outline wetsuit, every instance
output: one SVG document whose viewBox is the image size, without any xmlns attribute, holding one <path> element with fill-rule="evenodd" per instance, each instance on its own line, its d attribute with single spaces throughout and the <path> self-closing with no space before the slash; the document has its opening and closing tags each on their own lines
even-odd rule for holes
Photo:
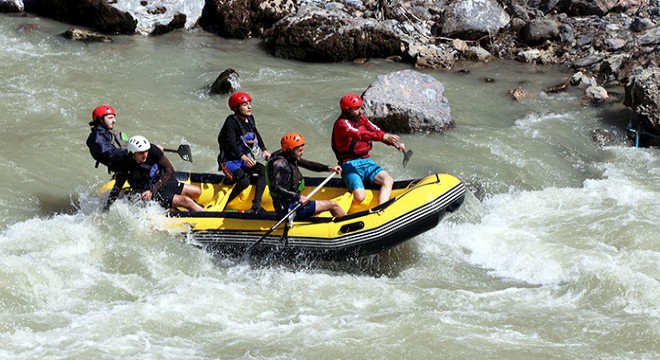
<svg viewBox="0 0 660 360">
<path fill-rule="evenodd" d="M 304 179 L 300 171 L 299 166 L 312 171 L 318 172 L 329 171 L 329 166 L 317 162 L 301 159 L 297 161 L 292 158 L 289 153 L 279 150 L 271 155 L 268 165 L 269 188 L 275 210 L 279 216 L 285 216 L 291 209 L 297 205 L 300 198 L 300 194 L 304 188 Z M 298 219 L 314 216 L 316 205 L 315 201 L 310 201 L 296 212 Z"/>
<path fill-rule="evenodd" d="M 98 125 L 91 128 L 91 131 L 86 141 L 86 145 L 88 146 L 91 156 L 97 161 L 96 166 L 97 168 L 99 163 L 106 165 L 109 171 L 114 172 L 122 171 L 118 166 L 118 165 L 128 153 L 126 149 L 126 143 L 115 133 L 106 129 L 103 125 Z"/>
<path fill-rule="evenodd" d="M 261 209 L 261 198 L 265 189 L 266 184 L 265 169 L 264 165 L 259 163 L 250 168 L 241 159 L 242 155 L 251 155 L 250 151 L 245 145 L 244 140 L 251 132 L 256 138 L 256 143 L 261 151 L 267 150 L 263 141 L 256 127 L 255 121 L 253 116 L 248 117 L 247 122 L 243 121 L 236 115 L 232 114 L 226 118 L 225 122 L 218 135 L 218 141 L 220 153 L 218 157 L 219 168 L 223 171 L 229 180 L 235 183 L 234 187 L 228 201 L 230 201 L 250 185 L 251 181 L 252 175 L 257 175 L 255 194 L 252 207 L 253 211 Z"/>
<path fill-rule="evenodd" d="M 148 157 L 144 163 L 139 163 L 133 159 L 132 154 L 127 154 L 119 164 L 123 170 L 116 175 L 115 180 L 115 184 L 110 193 L 106 207 L 107 208 L 115 201 L 126 181 L 128 182 L 131 188 L 131 192 L 140 194 L 147 190 L 151 190 L 154 200 L 158 201 L 163 207 L 168 208 L 172 207 L 172 201 L 174 196 L 182 193 L 184 184 L 179 182 L 174 176 L 174 170 L 170 162 L 160 149 L 156 146 L 151 146 L 148 152 Z"/>
</svg>

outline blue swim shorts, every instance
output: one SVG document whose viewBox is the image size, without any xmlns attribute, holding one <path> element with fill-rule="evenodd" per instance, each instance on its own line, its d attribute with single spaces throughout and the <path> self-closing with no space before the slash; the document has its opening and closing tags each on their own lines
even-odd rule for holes
<svg viewBox="0 0 660 360">
<path fill-rule="evenodd" d="M 361 158 L 344 162 L 341 166 L 342 168 L 342 177 L 348 188 L 351 192 L 357 189 L 364 189 L 364 182 L 373 183 L 374 178 L 384 169 L 370 158 Z"/>
<path fill-rule="evenodd" d="M 296 212 L 295 219 L 300 220 L 311 218 L 315 214 L 316 208 L 316 201 L 310 201 L 305 205 L 301 206 Z M 288 205 L 288 211 L 290 211 L 298 204 L 298 200 L 293 202 Z M 283 214 L 283 216 L 287 214 Z"/>
</svg>

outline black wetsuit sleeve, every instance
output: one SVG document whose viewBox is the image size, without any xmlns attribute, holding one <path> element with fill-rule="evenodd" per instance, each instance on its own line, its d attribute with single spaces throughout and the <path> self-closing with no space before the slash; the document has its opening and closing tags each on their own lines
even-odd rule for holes
<svg viewBox="0 0 660 360">
<path fill-rule="evenodd" d="M 308 170 L 318 172 L 322 172 L 329 171 L 329 166 L 324 164 L 304 159 L 301 159 L 296 162 L 299 166 Z"/>
<path fill-rule="evenodd" d="M 291 191 L 286 187 L 290 183 L 293 175 L 291 172 L 291 167 L 287 165 L 285 159 L 280 158 L 274 161 L 270 165 L 270 172 L 271 178 L 270 185 L 270 191 L 282 200 L 286 202 L 290 202 L 298 200 L 300 196 L 297 192 Z"/>
</svg>

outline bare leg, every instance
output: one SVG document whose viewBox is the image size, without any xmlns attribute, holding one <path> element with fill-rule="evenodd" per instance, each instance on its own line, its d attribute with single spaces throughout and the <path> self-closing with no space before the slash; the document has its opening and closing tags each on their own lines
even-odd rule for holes
<svg viewBox="0 0 660 360">
<path fill-rule="evenodd" d="M 386 202 L 390 199 L 391 192 L 394 180 L 387 172 L 383 170 L 376 175 L 373 182 L 381 186 L 379 194 L 379 204 L 382 204 Z"/>
<path fill-rule="evenodd" d="M 172 202 L 172 207 L 174 208 L 179 207 L 183 207 L 189 210 L 190 211 L 204 211 L 206 210 L 189 197 L 184 195 L 174 195 Z"/>
<path fill-rule="evenodd" d="M 337 202 L 328 200 L 316 200 L 316 204 L 315 215 L 324 211 L 329 211 L 333 217 L 342 217 L 346 215 L 346 212 L 341 208 Z"/>
<path fill-rule="evenodd" d="M 363 188 L 358 188 L 353 191 L 353 196 L 354 200 L 353 201 L 358 204 L 363 202 L 365 200 L 366 196 L 365 189 Z"/>
<path fill-rule="evenodd" d="M 194 199 L 199 197 L 201 194 L 201 189 L 197 186 L 189 184 L 184 184 L 183 191 L 182 189 L 181 195 L 187 196 Z"/>
</svg>

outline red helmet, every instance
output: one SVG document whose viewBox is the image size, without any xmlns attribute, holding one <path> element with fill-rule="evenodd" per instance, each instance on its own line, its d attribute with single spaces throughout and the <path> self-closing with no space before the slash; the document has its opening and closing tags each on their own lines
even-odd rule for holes
<svg viewBox="0 0 660 360">
<path fill-rule="evenodd" d="M 252 99 L 247 93 L 243 92 L 236 92 L 230 96 L 228 102 L 229 108 L 233 110 L 235 107 L 246 102 L 250 102 L 253 100 Z"/>
<path fill-rule="evenodd" d="M 341 98 L 340 103 L 339 101 L 341 111 L 361 106 L 363 105 L 363 102 L 359 95 L 353 94 L 347 94 Z"/>
<path fill-rule="evenodd" d="M 116 113 L 112 106 L 106 105 L 102 105 L 95 108 L 92 113 L 92 121 L 101 121 L 103 117 L 104 116 L 109 114 L 116 115 Z"/>
<path fill-rule="evenodd" d="M 300 133 L 292 132 L 283 136 L 281 140 L 281 147 L 283 151 L 294 149 L 305 144 L 305 139 Z"/>
</svg>

